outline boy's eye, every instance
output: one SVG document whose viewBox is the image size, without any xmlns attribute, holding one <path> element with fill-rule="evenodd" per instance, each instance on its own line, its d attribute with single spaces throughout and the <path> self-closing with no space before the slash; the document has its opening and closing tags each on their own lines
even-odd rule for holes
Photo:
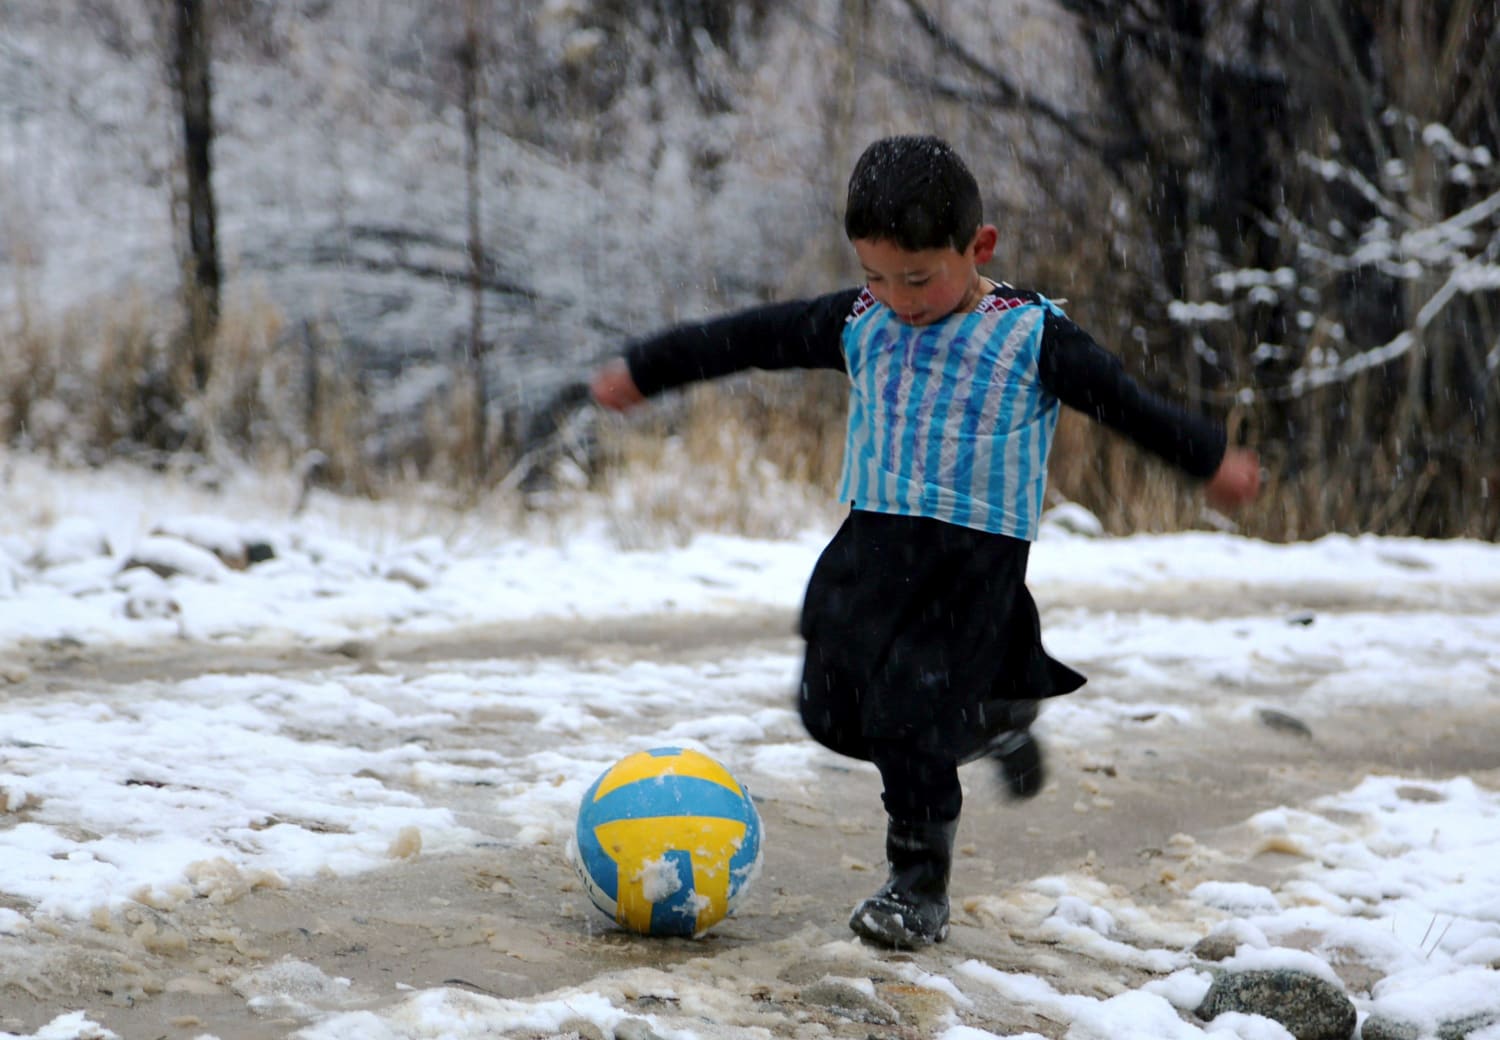
<svg viewBox="0 0 1500 1040">
<path fill-rule="evenodd" d="M 918 287 L 926 285 L 930 279 L 926 276 L 918 278 L 910 278 L 906 279 L 906 285 L 913 287 Z"/>
</svg>

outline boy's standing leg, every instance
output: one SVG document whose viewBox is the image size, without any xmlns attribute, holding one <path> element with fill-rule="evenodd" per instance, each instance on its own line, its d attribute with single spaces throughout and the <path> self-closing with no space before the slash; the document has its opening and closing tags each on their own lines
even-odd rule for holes
<svg viewBox="0 0 1500 1040">
<path fill-rule="evenodd" d="M 848 924 L 863 939 L 885 946 L 909 949 L 943 941 L 948 935 L 950 910 L 948 892 L 956 833 L 962 804 L 962 793 L 955 761 L 947 756 L 914 750 L 906 741 L 873 741 L 870 746 L 872 760 L 880 772 L 883 784 L 882 798 L 888 813 L 886 847 L 889 876 L 882 889 L 856 906 Z"/>
<path fill-rule="evenodd" d="M 954 840 L 963 797 L 955 762 L 946 757 L 914 752 L 905 741 L 871 741 L 862 736 L 859 681 L 817 642 L 808 642 L 799 700 L 800 713 L 811 737 L 837 753 L 874 763 L 881 774 L 887 816 L 886 855 L 890 874 L 883 888 L 856 907 L 848 923 L 854 932 L 869 941 L 890 947 L 913 948 L 944 940 L 948 931 L 949 907 L 948 892 Z"/>
<path fill-rule="evenodd" d="M 908 741 L 878 740 L 865 742 L 866 751 L 880 773 L 883 785 L 882 798 L 888 815 L 886 845 L 889 876 L 883 888 L 856 907 L 849 921 L 851 929 L 867 941 L 897 948 L 914 948 L 945 940 L 949 930 L 950 904 L 948 894 L 955 838 L 962 807 L 962 794 L 957 761 L 946 755 L 920 751 Z M 1028 798 L 1040 791 L 1044 776 L 1040 749 L 1029 732 L 1038 712 L 1036 701 L 1020 700 L 1011 703 L 1008 727 L 991 742 L 985 752 L 994 760 L 1013 797 Z"/>
</svg>

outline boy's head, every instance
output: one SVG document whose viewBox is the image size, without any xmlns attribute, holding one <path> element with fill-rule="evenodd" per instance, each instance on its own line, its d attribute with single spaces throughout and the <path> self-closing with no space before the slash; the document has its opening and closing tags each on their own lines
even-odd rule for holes
<svg viewBox="0 0 1500 1040">
<path fill-rule="evenodd" d="M 981 201 L 976 180 L 952 148 L 935 136 L 902 136 L 882 139 L 869 146 L 857 162 L 850 179 L 844 226 L 864 269 L 870 292 L 906 325 L 930 325 L 958 311 L 972 308 L 983 297 L 982 281 L 976 267 L 992 258 L 998 235 L 993 225 L 981 225 Z"/>
<path fill-rule="evenodd" d="M 846 236 L 851 240 L 883 240 L 912 252 L 950 247 L 961 253 L 967 248 L 981 224 L 982 208 L 978 183 L 960 157 L 947 143 L 933 136 L 898 136 L 881 139 L 868 146 L 855 165 L 849 181 L 845 221 Z"/>
</svg>

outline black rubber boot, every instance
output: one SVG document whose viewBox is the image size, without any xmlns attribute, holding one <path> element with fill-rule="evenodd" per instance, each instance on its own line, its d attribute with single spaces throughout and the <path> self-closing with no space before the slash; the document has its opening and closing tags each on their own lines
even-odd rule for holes
<svg viewBox="0 0 1500 1040">
<path fill-rule="evenodd" d="M 1028 729 L 1015 729 L 999 735 L 989 746 L 988 754 L 996 763 L 1001 779 L 1015 798 L 1029 798 L 1035 796 L 1041 789 L 1045 781 L 1045 770 L 1041 749 Z"/>
<path fill-rule="evenodd" d="M 849 921 L 850 928 L 867 942 L 898 949 L 912 949 L 943 941 L 949 931 L 949 900 L 947 894 L 957 822 L 913 822 L 889 818 L 886 847 L 890 873 L 886 884 L 873 896 L 859 903 Z"/>
</svg>

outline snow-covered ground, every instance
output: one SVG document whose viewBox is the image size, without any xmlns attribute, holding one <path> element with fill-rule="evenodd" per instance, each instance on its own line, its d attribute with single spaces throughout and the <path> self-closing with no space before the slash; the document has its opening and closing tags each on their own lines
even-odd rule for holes
<svg viewBox="0 0 1500 1040">
<path fill-rule="evenodd" d="M 722 760 L 754 790 L 786 791 L 812 784 L 829 756 L 804 738 L 789 699 L 798 664 L 794 642 L 695 659 L 650 660 L 647 655 L 562 653 L 431 661 L 416 669 L 143 669 L 103 693 L 65 673 L 49 680 L 48 662 L 219 649 L 232 661 L 293 647 L 344 648 L 354 659 L 386 641 L 436 639 L 458 630 L 542 632 L 548 623 L 792 612 L 827 530 L 777 542 L 703 535 L 682 546 L 621 552 L 590 512 L 530 525 L 423 504 L 362 504 L 318 498 L 293 517 L 291 489 L 246 477 L 212 490 L 134 471 L 56 472 L 29 456 L 0 456 L 6 510 L 0 517 L 0 965 L 8 944 L 138 904 L 162 910 L 263 885 L 307 886 L 472 844 L 476 782 L 483 780 L 485 825 L 521 843 L 565 844 L 582 790 L 626 751 L 665 743 L 697 747 Z M 1205 533 L 1113 539 L 1080 533 L 1087 520 L 1057 512 L 1033 552 L 1030 580 L 1044 609 L 1049 648 L 1096 679 L 1081 693 L 1049 706 L 1038 728 L 1054 743 L 1088 750 L 1129 719 L 1157 716 L 1192 727 L 1273 707 L 1304 720 L 1381 702 L 1475 708 L 1500 694 L 1500 546 L 1339 537 L 1285 547 Z M 1381 979 L 1355 1005 L 1435 1030 L 1439 1021 L 1500 1012 L 1500 753 L 1487 779 L 1378 776 L 1309 804 L 1263 811 L 1244 825 L 1267 846 L 1306 857 L 1277 888 L 1232 879 L 1196 886 L 1182 897 L 1239 948 L 1226 967 L 1298 967 L 1336 981 L 1335 966 L 1354 957 Z M 1067 992 L 1046 978 L 965 959 L 938 973 L 896 966 L 952 1004 L 933 1034 L 947 1040 L 993 1038 L 973 1009 L 997 998 L 1028 1004 L 1074 1037 L 1287 1037 L 1270 1020 L 1229 1014 L 1204 1027 L 1184 1018 L 1209 988 L 1180 923 L 1145 920 L 1128 896 L 1072 874 L 1031 879 L 1018 887 L 1041 904 L 1048 940 L 1151 974 L 1109 996 Z M 642 1017 L 606 982 L 515 1001 L 445 987 L 390 995 L 382 1007 L 309 1015 L 296 1027 L 305 1039 L 539 1035 L 589 1021 L 605 1034 L 636 1017 L 666 1038 L 784 1035 L 709 998 L 715 982 L 676 978 L 670 1006 Z M 499 711 L 516 723 L 515 747 L 430 738 Z M 85 1007 L 62 1007 L 34 1039 L 110 1036 Z M 249 545 L 271 557 L 242 569 L 232 564 Z M 1495 1040 L 1500 1023 L 1469 1035 Z"/>
</svg>

